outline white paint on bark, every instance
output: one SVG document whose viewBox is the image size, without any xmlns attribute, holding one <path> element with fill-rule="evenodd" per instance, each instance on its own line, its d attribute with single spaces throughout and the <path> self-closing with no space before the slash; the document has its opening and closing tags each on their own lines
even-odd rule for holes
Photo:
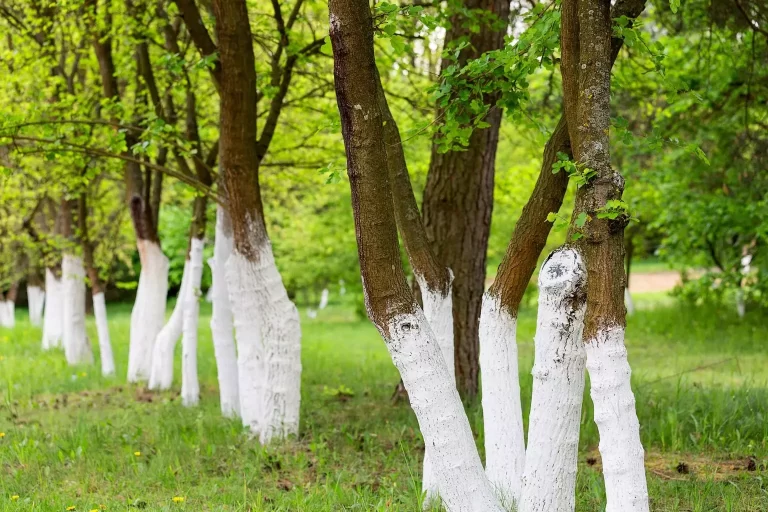
<svg viewBox="0 0 768 512">
<path fill-rule="evenodd" d="M 328 288 L 324 288 L 321 294 L 321 298 L 318 307 L 319 310 L 322 310 L 326 308 L 328 304 L 329 298 L 329 292 Z"/>
<path fill-rule="evenodd" d="M 214 256 L 208 262 L 211 268 L 212 276 L 211 298 L 212 302 L 212 314 L 210 323 L 217 366 L 221 408 L 222 414 L 226 417 L 240 417 L 240 406 L 237 355 L 234 336 L 233 317 L 226 277 L 226 264 L 232 252 L 233 243 L 231 225 L 226 211 L 220 204 L 217 208 Z"/>
<path fill-rule="evenodd" d="M 85 308 L 86 297 L 85 272 L 81 257 L 65 253 L 63 257 L 62 269 L 63 311 L 63 343 L 67 362 L 71 365 L 87 363 L 93 363 L 93 353 L 85 330 Z"/>
<path fill-rule="evenodd" d="M 93 310 L 95 318 L 100 352 L 102 375 L 106 377 L 115 375 L 115 366 L 108 325 L 108 320 L 104 294 L 103 291 L 92 295 L 93 303 Z"/>
<path fill-rule="evenodd" d="M 62 285 L 61 278 L 56 276 L 51 269 L 46 269 L 45 285 L 46 287 L 46 299 L 44 307 L 43 332 L 42 347 L 44 351 L 62 346 L 63 322 L 63 304 Z"/>
<path fill-rule="evenodd" d="M 198 333 L 199 301 L 203 267 L 203 258 L 204 240 L 192 237 L 187 270 L 189 277 L 184 295 L 179 299 L 183 301 L 182 369 L 182 380 L 181 397 L 183 406 L 196 406 L 199 402 L 200 389 L 198 380 L 197 359 Z"/>
<path fill-rule="evenodd" d="M 173 380 L 174 364 L 174 354 L 177 341 L 182 334 L 184 318 L 185 297 L 189 286 L 190 273 L 189 269 L 190 265 L 189 260 L 185 260 L 182 276 L 182 280 L 175 305 L 170 317 L 158 334 L 154 342 L 152 357 L 152 369 L 148 385 L 150 390 L 166 390 L 171 388 Z"/>
<path fill-rule="evenodd" d="M 632 296 L 628 287 L 626 287 L 624 293 L 624 298 L 626 310 L 628 315 L 634 314 L 635 308 Z"/>
<path fill-rule="evenodd" d="M 142 266 L 135 302 L 131 317 L 129 357 L 127 378 L 129 382 L 137 382 L 146 380 L 150 377 L 152 366 L 152 358 L 154 341 L 165 323 L 165 312 L 168 283 L 168 271 L 169 263 L 158 244 L 148 240 L 139 240 L 137 244 Z"/>
<path fill-rule="evenodd" d="M 15 325 L 15 302 L 11 300 L 2 300 L 0 303 L 0 326 L 8 328 L 13 328 Z"/>
<path fill-rule="evenodd" d="M 508 508 L 519 499 L 521 482 L 525 463 L 525 448 L 519 378 L 518 355 L 516 340 L 516 319 L 502 305 L 498 297 L 485 293 L 482 303 L 479 332 L 480 353 L 479 359 L 482 376 L 482 402 L 484 421 L 486 460 L 486 472 L 500 499 Z"/>
<path fill-rule="evenodd" d="M 395 315 L 385 328 L 380 330 L 394 362 L 400 373 L 431 457 L 442 501 L 450 512 L 505 512 L 503 508 L 494 495 L 492 487 L 484 472 L 474 441 L 469 422 L 445 360 L 424 314 L 419 308 L 413 313 Z"/>
<path fill-rule="evenodd" d="M 299 418 L 301 363 L 301 335 L 298 310 L 289 298 L 274 261 L 271 245 L 268 241 L 259 248 L 255 258 L 250 258 L 238 252 L 235 248 L 227 263 L 227 278 L 237 340 L 240 401 L 243 424 L 259 435 L 261 444 L 267 444 L 273 439 L 279 439 L 298 432 Z"/>
<path fill-rule="evenodd" d="M 447 295 L 435 290 L 431 290 L 422 276 L 416 274 L 416 279 L 421 290 L 424 315 L 436 339 L 451 379 L 455 386 L 453 324 L 452 299 L 452 289 L 450 283 Z M 423 506 L 426 510 L 431 507 L 439 500 L 439 490 L 431 455 L 429 449 L 425 449 L 425 454 L 423 464 L 422 491 L 425 495 Z M 453 278 L 451 273 L 451 283 Z"/>
<path fill-rule="evenodd" d="M 568 512 L 574 510 L 580 424 L 584 387 L 585 353 L 581 338 L 585 310 L 586 270 L 578 253 L 571 249 L 562 249 L 553 253 L 544 264 L 539 275 L 539 300 L 537 329 L 535 337 L 535 360 L 532 373 L 534 378 L 528 434 L 528 445 L 522 491 L 518 508 L 519 512 Z"/>
<path fill-rule="evenodd" d="M 593 339 L 586 340 L 587 368 L 590 374 L 591 394 L 594 405 L 594 418 L 600 434 L 599 449 L 601 453 L 607 498 L 606 512 L 648 512 L 649 506 L 644 460 L 644 451 L 640 440 L 638 420 L 635 407 L 635 400 L 630 384 L 631 371 L 624 342 L 624 327 L 612 326 L 599 331 Z"/>
<path fill-rule="evenodd" d="M 27 286 L 27 290 L 29 314 L 30 323 L 34 326 L 39 326 L 42 324 L 44 303 L 45 303 L 45 292 L 40 286 Z"/>
</svg>

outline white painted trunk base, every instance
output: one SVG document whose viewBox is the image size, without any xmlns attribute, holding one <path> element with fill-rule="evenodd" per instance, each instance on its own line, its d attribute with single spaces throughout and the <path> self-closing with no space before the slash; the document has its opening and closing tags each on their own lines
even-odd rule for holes
<svg viewBox="0 0 768 512">
<path fill-rule="evenodd" d="M 11 300 L 4 300 L 0 302 L 0 326 L 8 328 L 11 328 L 15 327 L 15 302 Z"/>
<path fill-rule="evenodd" d="M 93 303 L 93 310 L 95 318 L 100 352 L 102 375 L 106 377 L 115 376 L 115 366 L 108 325 L 108 320 L 106 307 L 104 293 L 100 292 L 92 295 Z"/>
<path fill-rule="evenodd" d="M 415 275 L 421 291 L 424 315 L 436 339 L 451 379 L 455 387 L 454 350 L 452 300 L 452 289 L 450 285 L 447 295 L 431 290 L 422 276 Z M 423 505 L 425 509 L 431 507 L 438 501 L 440 493 L 430 450 L 426 448 L 423 464 L 422 491 L 425 496 Z"/>
<path fill-rule="evenodd" d="M 189 270 L 189 260 L 185 260 L 181 285 L 174 308 L 170 317 L 158 334 L 154 342 L 152 357 L 152 369 L 148 385 L 150 390 L 167 390 L 171 388 L 173 379 L 175 346 L 177 341 L 182 334 L 184 318 L 183 310 L 185 305 L 185 299 L 188 288 L 190 275 Z"/>
<path fill-rule="evenodd" d="M 323 288 L 321 295 L 321 298 L 318 306 L 318 310 L 322 310 L 326 308 L 328 304 L 329 298 L 329 291 L 327 288 Z"/>
<path fill-rule="evenodd" d="M 60 278 L 56 277 L 53 271 L 46 269 L 45 285 L 46 287 L 46 298 L 44 306 L 43 331 L 42 348 L 46 350 L 57 348 L 62 346 L 63 325 L 63 286 Z"/>
<path fill-rule="evenodd" d="M 181 397 L 183 406 L 196 406 L 199 402 L 200 389 L 197 366 L 198 327 L 200 290 L 203 270 L 203 255 L 204 243 L 202 239 L 192 238 L 191 243 L 188 265 L 189 278 L 184 296 L 179 299 L 183 301 L 182 365 L 182 380 Z"/>
<path fill-rule="evenodd" d="M 474 441 L 469 422 L 445 360 L 423 312 L 417 308 L 413 314 L 401 314 L 394 317 L 385 330 L 380 330 L 395 364 L 401 375 L 431 458 L 441 498 L 447 509 L 452 512 L 505 512 L 503 508 L 494 495 L 492 487 L 484 472 Z"/>
<path fill-rule="evenodd" d="M 27 286 L 28 308 L 30 323 L 34 326 L 38 326 L 42 325 L 44 302 L 45 304 L 45 292 L 40 286 Z"/>
<path fill-rule="evenodd" d="M 87 363 L 93 363 L 93 353 L 86 333 L 85 322 L 86 297 L 85 272 L 81 257 L 70 254 L 64 254 L 62 266 L 63 292 L 63 343 L 67 362 L 71 365 Z"/>
<path fill-rule="evenodd" d="M 127 378 L 129 382 L 137 382 L 149 379 L 152 367 L 152 358 L 154 341 L 165 323 L 165 312 L 168 281 L 168 261 L 158 244 L 147 240 L 139 240 L 137 244 L 140 255 L 142 267 L 134 306 L 131 317 L 129 357 Z"/>
<path fill-rule="evenodd" d="M 484 421 L 486 460 L 486 473 L 503 504 L 508 507 L 517 502 L 520 494 L 521 483 L 525 462 L 525 448 L 519 378 L 518 355 L 516 340 L 516 320 L 501 304 L 498 298 L 487 293 L 483 297 L 479 330 L 480 353 L 479 357 L 482 379 L 482 402 Z"/>
<path fill-rule="evenodd" d="M 224 417 L 240 417 L 240 409 L 237 354 L 234 336 L 233 314 L 229 298 L 226 273 L 226 264 L 232 252 L 233 243 L 231 227 L 227 212 L 220 204 L 217 208 L 214 256 L 208 261 L 212 274 L 212 286 L 210 292 L 212 303 L 212 314 L 210 323 L 217 367 L 221 408 Z"/>
<path fill-rule="evenodd" d="M 227 279 L 237 341 L 240 402 L 243 424 L 259 435 L 261 444 L 267 444 L 273 439 L 279 439 L 298 432 L 299 418 L 301 363 L 301 335 L 298 311 L 288 296 L 274 261 L 271 246 L 268 242 L 261 247 L 256 261 L 252 261 L 234 249 L 227 263 Z"/>
<path fill-rule="evenodd" d="M 631 294 L 629 288 L 625 288 L 624 297 L 626 310 L 628 315 L 634 314 L 635 310 L 634 302 Z"/>
<path fill-rule="evenodd" d="M 586 306 L 586 270 L 578 253 L 571 249 L 555 251 L 543 265 L 539 277 L 539 299 L 537 328 L 535 338 L 535 361 L 532 373 L 534 378 L 528 434 L 528 445 L 522 491 L 518 508 L 518 512 L 568 512 L 574 510 L 580 424 L 584 387 L 584 375 L 586 356 L 582 342 L 583 323 Z"/>
<path fill-rule="evenodd" d="M 595 409 L 594 418 L 599 430 L 600 437 L 599 448 L 601 453 L 607 500 L 606 512 L 648 512 L 649 506 L 644 460 L 644 453 L 639 434 L 639 424 L 635 407 L 635 399 L 630 384 L 631 371 L 624 342 L 624 328 L 615 326 L 599 332 L 595 338 L 586 340 L 587 368 L 590 374 L 591 394 Z"/>
</svg>

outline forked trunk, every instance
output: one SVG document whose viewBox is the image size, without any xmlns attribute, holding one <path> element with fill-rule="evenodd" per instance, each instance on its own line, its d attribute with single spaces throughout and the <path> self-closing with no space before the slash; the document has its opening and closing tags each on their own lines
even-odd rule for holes
<svg viewBox="0 0 768 512">
<path fill-rule="evenodd" d="M 392 201 L 380 191 L 390 189 L 389 177 L 381 169 L 381 162 L 387 160 L 381 114 L 377 104 L 371 102 L 378 80 L 373 52 L 373 31 L 371 15 L 367 3 L 350 0 L 330 0 L 330 36 L 333 48 L 335 86 L 346 150 L 361 271 L 368 314 L 382 335 L 401 375 L 433 461 L 440 494 L 450 511 L 502 511 L 484 474 L 465 412 L 447 365 L 425 316 L 413 299 L 400 263 L 395 220 Z"/>
<path fill-rule="evenodd" d="M 152 357 L 152 369 L 148 386 L 152 390 L 165 390 L 170 389 L 173 380 L 174 364 L 174 353 L 177 340 L 181 337 L 184 325 L 184 316 L 185 298 L 189 287 L 190 273 L 190 260 L 186 259 L 183 269 L 181 285 L 174 308 L 170 317 L 158 334 L 154 342 Z"/>
<path fill-rule="evenodd" d="M 63 286 L 61 277 L 57 276 L 54 269 L 47 268 L 45 280 L 46 294 L 46 298 L 44 306 L 43 332 L 42 347 L 44 351 L 62 346 L 63 324 L 64 313 L 63 310 Z"/>
<path fill-rule="evenodd" d="M 81 257 L 65 253 L 63 257 L 62 271 L 63 333 L 63 343 L 67 362 L 71 365 L 87 363 L 93 363 L 93 353 L 86 333 L 85 322 L 86 297 L 85 272 Z"/>
<path fill-rule="evenodd" d="M 234 337 L 233 317 L 226 278 L 226 264 L 232 252 L 233 243 L 231 222 L 225 208 L 220 205 L 217 208 L 215 241 L 213 258 L 208 260 L 212 275 L 211 298 L 212 302 L 211 329 L 217 367 L 221 408 L 222 414 L 226 417 L 240 417 L 240 411 L 237 354 Z"/>
<path fill-rule="evenodd" d="M 139 239 L 137 243 L 141 261 L 141 270 L 135 302 L 132 312 L 131 319 L 129 358 L 128 367 L 128 382 L 137 382 L 149 379 L 152 367 L 152 357 L 154 341 L 165 323 L 165 312 L 168 281 L 168 271 L 169 263 L 158 243 L 145 239 Z"/>
</svg>

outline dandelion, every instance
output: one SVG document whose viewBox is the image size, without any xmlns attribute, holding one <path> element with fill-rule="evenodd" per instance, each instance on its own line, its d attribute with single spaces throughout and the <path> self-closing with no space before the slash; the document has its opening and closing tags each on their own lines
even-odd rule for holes
<svg viewBox="0 0 768 512">
<path fill-rule="evenodd" d="M 185 497 L 179 496 L 175 496 L 171 499 L 175 503 L 181 503 L 185 501 Z"/>
<path fill-rule="evenodd" d="M 76 507 L 74 506 L 69 506 L 65 509 L 68 511 L 75 511 L 76 509 Z"/>
<path fill-rule="evenodd" d="M 0 432 L 0 438 L 4 438 L 6 434 L 4 432 Z"/>
<path fill-rule="evenodd" d="M 134 451 L 134 454 L 136 457 L 140 457 L 141 456 L 141 452 L 140 451 L 136 451 L 135 453 Z"/>
<path fill-rule="evenodd" d="M 11 500 L 15 501 L 19 499 L 19 495 L 12 495 L 11 498 Z"/>
<path fill-rule="evenodd" d="M 99 512 L 99 509 L 92 509 L 88 512 Z"/>
</svg>

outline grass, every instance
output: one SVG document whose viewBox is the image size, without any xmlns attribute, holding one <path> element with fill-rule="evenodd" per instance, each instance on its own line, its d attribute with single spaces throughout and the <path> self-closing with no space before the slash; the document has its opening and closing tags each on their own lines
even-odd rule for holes
<svg viewBox="0 0 768 512">
<path fill-rule="evenodd" d="M 2 397 L 0 452 L 0 511 L 63 511 L 74 505 L 78 511 L 105 510 L 196 511 L 418 511 L 423 443 L 414 417 L 407 405 L 393 405 L 389 400 L 398 376 L 377 333 L 369 323 L 356 318 L 349 307 L 333 306 L 321 312 L 315 321 L 304 319 L 303 349 L 302 418 L 300 436 L 283 444 L 262 448 L 245 434 L 239 423 L 220 417 L 207 305 L 203 305 L 200 334 L 201 407 L 182 408 L 176 392 L 153 394 L 125 383 L 130 308 L 124 305 L 110 307 L 110 323 L 119 377 L 102 379 L 96 366 L 68 368 L 61 352 L 40 352 L 40 330 L 30 327 L 20 310 L 16 330 L 0 330 L 0 393 Z M 731 311 L 691 310 L 640 296 L 637 312 L 629 321 L 628 340 L 642 439 L 647 451 L 648 478 L 654 511 L 768 511 L 764 465 L 768 459 L 766 318 L 750 317 L 739 323 Z M 603 511 L 605 499 L 591 402 L 587 394 L 582 415 L 581 453 L 577 487 L 578 512 Z M 535 319 L 531 310 L 521 313 L 519 334 L 524 408 L 530 399 Z M 482 412 L 475 404 L 467 410 L 482 447 Z M 89 334 L 95 340 L 95 326 L 89 323 Z"/>
</svg>

